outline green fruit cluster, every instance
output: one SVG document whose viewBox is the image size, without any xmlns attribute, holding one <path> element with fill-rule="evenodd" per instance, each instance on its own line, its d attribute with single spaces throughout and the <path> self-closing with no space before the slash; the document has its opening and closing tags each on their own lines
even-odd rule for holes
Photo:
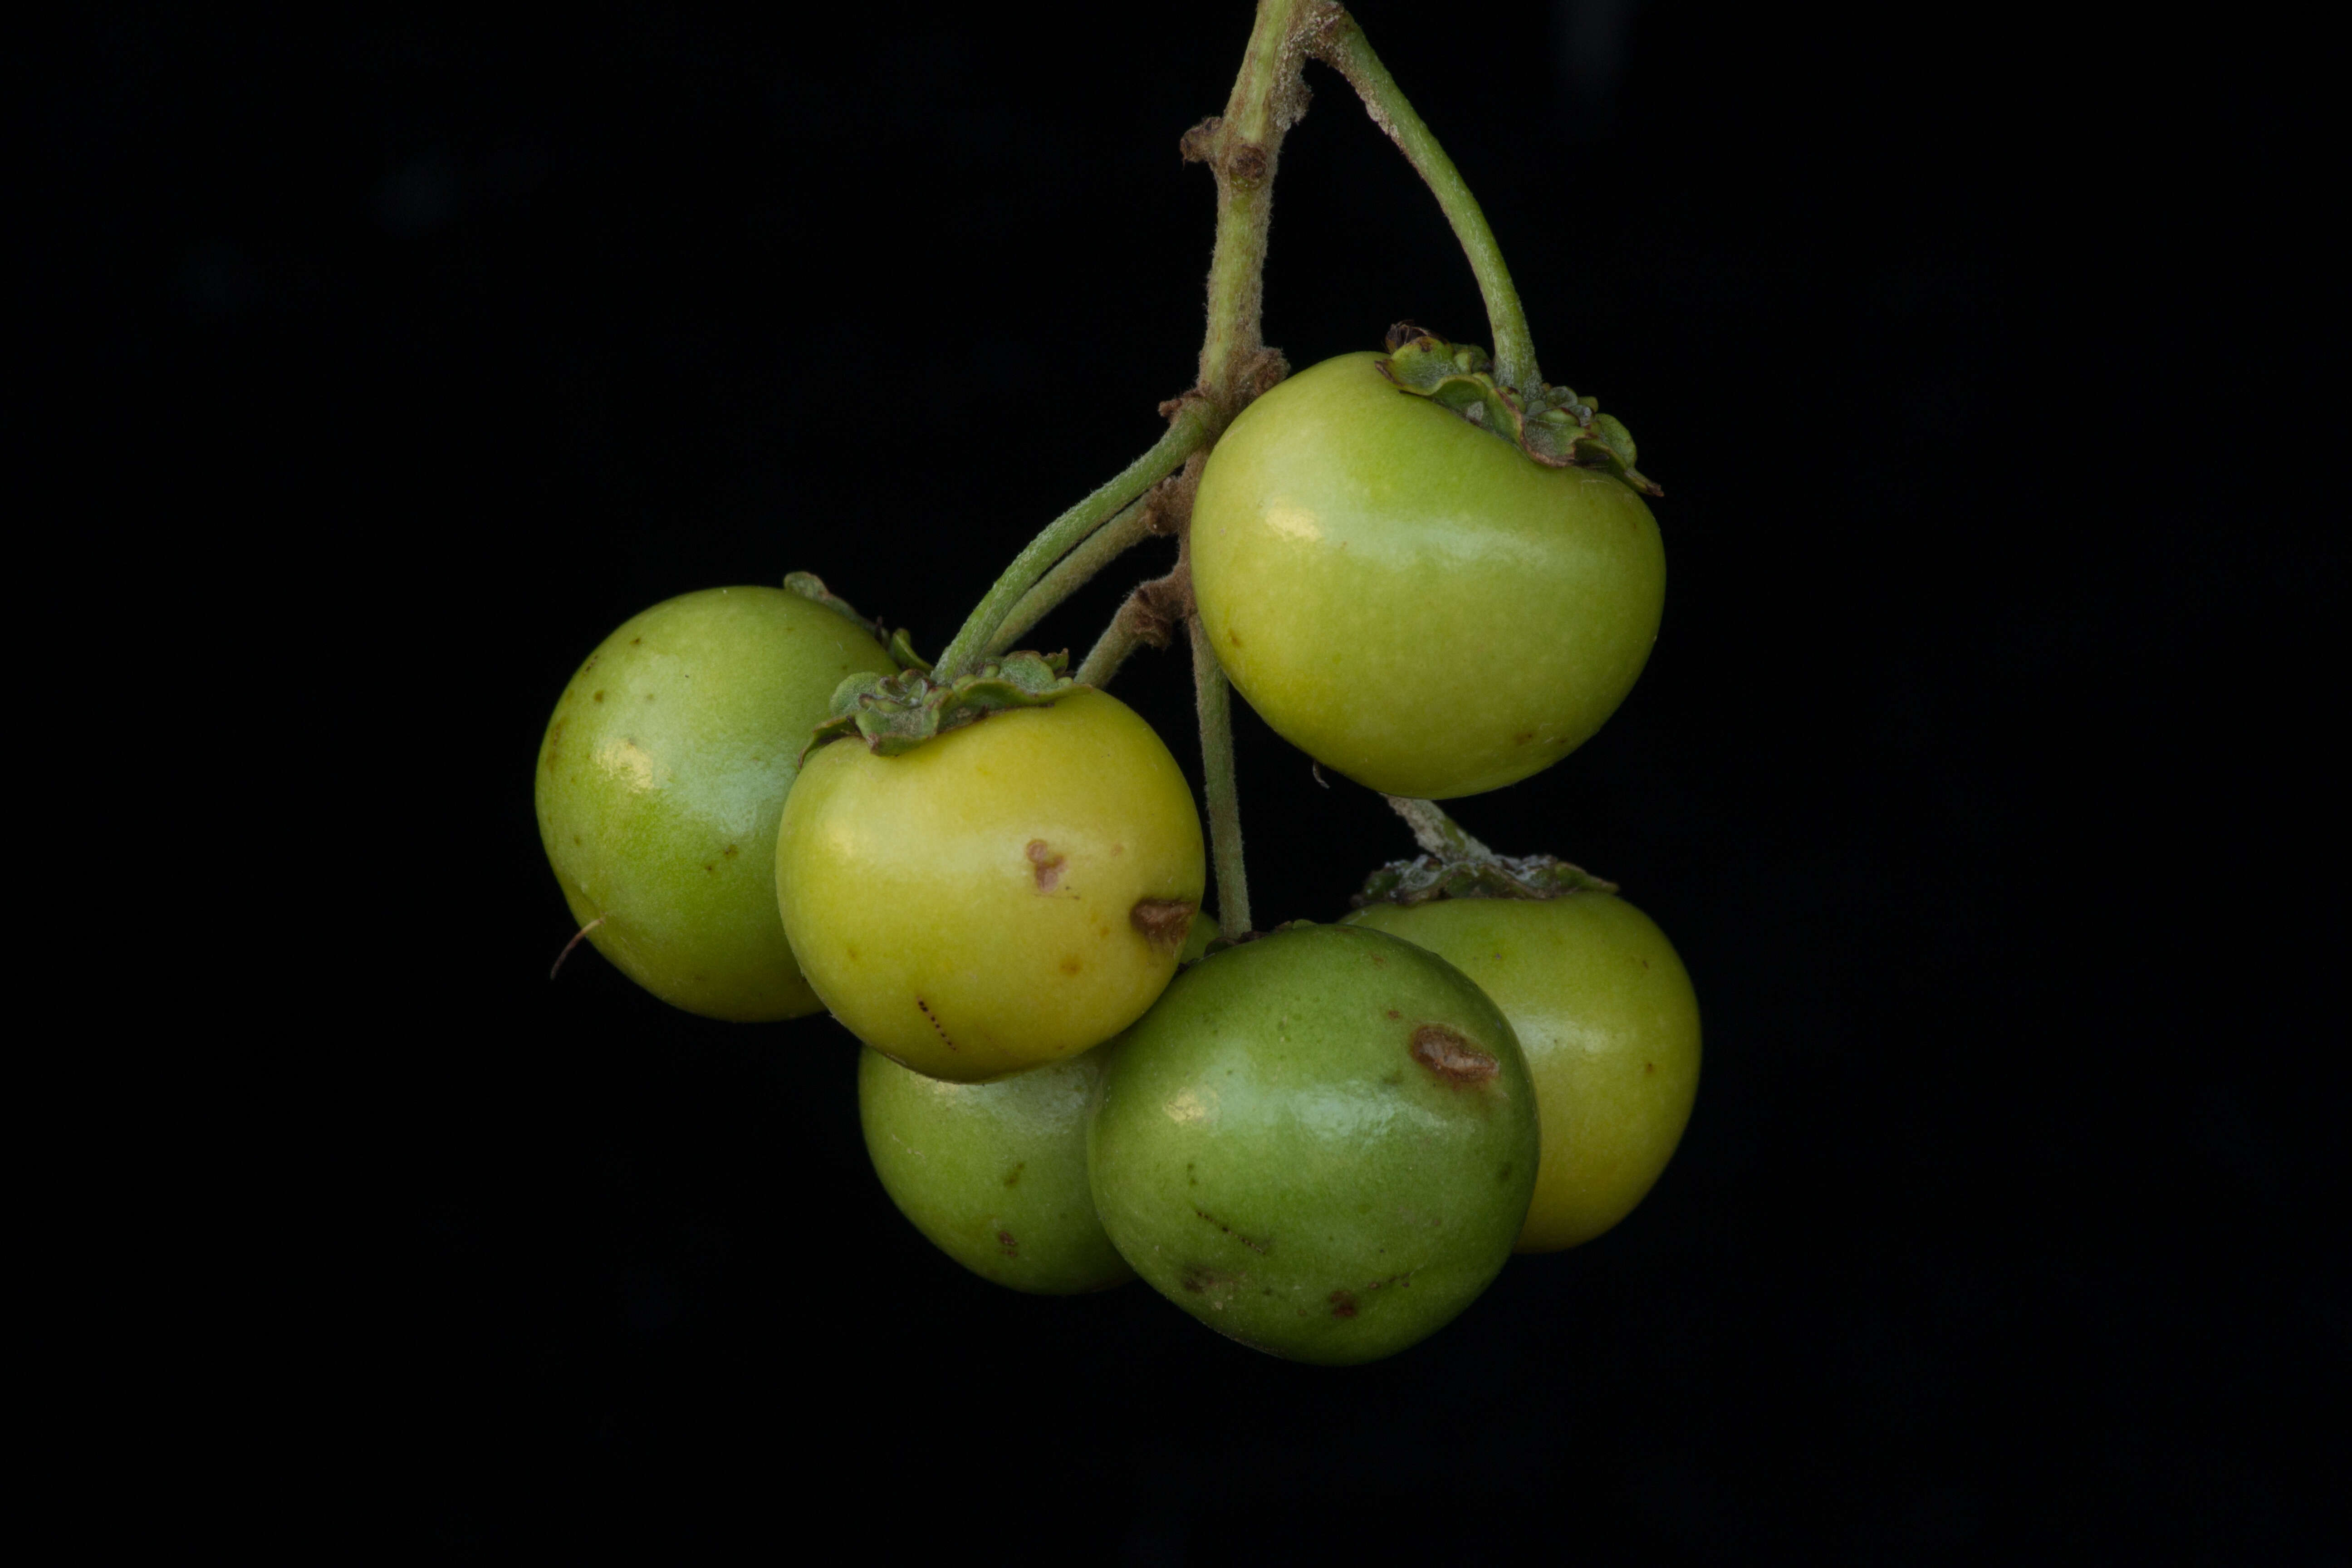
<svg viewBox="0 0 2352 1568">
<path fill-rule="evenodd" d="M 859 1114 L 877 1175 L 916 1227 L 974 1274 L 1032 1293 L 1097 1291 L 1138 1276 L 1202 1322 L 1248 1345 L 1304 1362 L 1352 1363 L 1394 1353 L 1459 1315 L 1517 1252 L 1575 1247 L 1617 1225 L 1657 1181 L 1692 1110 L 1700 1052 L 1692 983 L 1659 928 L 1612 893 L 1442 898 L 1212 944 L 1202 818 L 1183 773 L 1151 726 L 1104 690 L 1074 685 L 903 746 L 838 740 L 841 697 L 901 679 L 900 658 L 835 600 L 741 586 L 683 595 L 632 617 L 587 658 L 554 708 L 535 775 L 541 841 L 582 934 L 636 982 L 673 1005 L 716 1018 L 762 1022 L 826 1010 L 861 1041 Z M 1637 678 L 1657 628 L 1664 578 L 1656 526 L 1640 495 L 1616 472 L 1540 462 L 1431 399 L 1404 394 L 1364 354 L 1303 372 L 1249 406 L 1209 455 L 1190 519 L 1192 580 L 1202 636 L 1249 702 L 1318 761 L 1384 792 L 1427 801 L 1499 788 L 1559 760 L 1602 723 Z"/>
</svg>

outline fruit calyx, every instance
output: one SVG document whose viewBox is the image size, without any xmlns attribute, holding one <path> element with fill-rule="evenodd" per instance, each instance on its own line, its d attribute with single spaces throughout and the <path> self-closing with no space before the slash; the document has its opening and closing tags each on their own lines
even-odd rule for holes
<svg viewBox="0 0 2352 1568">
<path fill-rule="evenodd" d="M 888 677 L 862 672 L 845 678 L 836 688 L 830 701 L 830 717 L 814 730 L 808 749 L 856 733 L 876 754 L 893 755 L 906 752 L 939 735 L 1009 709 L 1048 706 L 1078 685 L 1066 675 L 1067 652 L 1045 655 L 1024 650 L 989 658 L 964 675 L 947 680 L 937 679 L 928 665 Z"/>
<path fill-rule="evenodd" d="M 1391 862 L 1373 871 L 1349 903 L 1358 909 L 1381 901 L 1408 907 L 1444 899 L 1485 898 L 1542 900 L 1579 892 L 1616 893 L 1619 886 L 1551 856 L 1512 857 L 1493 855 L 1470 858 L 1425 853 L 1411 859 Z"/>
<path fill-rule="evenodd" d="M 903 668 L 929 672 L 933 667 L 914 651 L 908 633 L 904 627 L 892 631 L 877 620 L 870 620 L 858 613 L 848 602 L 830 591 L 821 579 L 812 573 L 795 572 L 787 574 L 782 584 L 786 589 L 815 602 L 854 622 L 885 645 L 887 653 Z"/>
<path fill-rule="evenodd" d="M 1600 411 L 1597 399 L 1580 398 L 1569 387 L 1543 384 L 1519 390 L 1496 382 L 1489 354 L 1475 345 L 1452 343 L 1409 322 L 1398 322 L 1387 332 L 1388 355 L 1376 363 L 1381 374 L 1402 391 L 1426 398 L 1512 444 L 1534 460 L 1549 467 L 1581 466 L 1603 468 L 1646 495 L 1662 496 L 1663 489 L 1635 468 L 1636 446 L 1623 423 Z"/>
</svg>

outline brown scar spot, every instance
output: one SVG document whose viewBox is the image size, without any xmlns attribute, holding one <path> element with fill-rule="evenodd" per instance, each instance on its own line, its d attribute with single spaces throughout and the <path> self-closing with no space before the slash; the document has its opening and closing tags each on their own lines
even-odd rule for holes
<svg viewBox="0 0 2352 1568">
<path fill-rule="evenodd" d="M 1197 907 L 1191 901 L 1145 899 L 1138 901 L 1130 910 L 1129 922 L 1154 948 L 1166 952 L 1180 952 L 1183 946 Z"/>
<path fill-rule="evenodd" d="M 1003 1179 L 1003 1184 L 1009 1188 L 1017 1186 L 1025 1169 L 1025 1162 L 1016 1162 L 1007 1172 Z"/>
<path fill-rule="evenodd" d="M 738 847 L 730 844 L 722 852 L 722 858 L 734 858 L 738 853 Z"/>
<path fill-rule="evenodd" d="M 1654 1062 L 1645 1062 L 1643 1069 L 1645 1075 L 1654 1074 L 1656 1069 Z"/>
<path fill-rule="evenodd" d="M 642 636 L 632 638 L 631 646 L 639 646 L 642 642 Z"/>
<path fill-rule="evenodd" d="M 706 863 L 705 867 L 706 872 L 715 874 L 716 868 L 716 864 L 715 863 Z"/>
<path fill-rule="evenodd" d="M 1066 857 L 1054 852 L 1043 838 L 1030 840 L 1024 851 L 1033 867 L 1036 888 L 1039 892 L 1051 892 L 1057 885 L 1062 867 L 1066 864 Z"/>
<path fill-rule="evenodd" d="M 1416 1028 L 1412 1037 L 1410 1048 L 1412 1058 L 1444 1080 L 1455 1085 L 1475 1086 L 1494 1079 L 1500 1072 L 1497 1059 L 1456 1031 L 1441 1025 L 1424 1024 Z"/>
<path fill-rule="evenodd" d="M 1358 1313 L 1356 1300 L 1352 1292 L 1345 1289 L 1339 1289 L 1330 1293 L 1328 1299 L 1331 1305 L 1331 1315 L 1341 1319 L 1353 1319 Z"/>
<path fill-rule="evenodd" d="M 1394 1009 L 1388 1009 L 1386 1012 L 1386 1016 L 1391 1019 L 1400 1019 L 1402 1016 L 1400 1012 Z"/>
<path fill-rule="evenodd" d="M 923 999 L 917 997 L 917 1005 L 950 1050 L 954 1052 L 958 1048 Z"/>
<path fill-rule="evenodd" d="M 601 703 L 604 700 L 605 694 L 604 690 L 600 689 L 593 693 L 592 700 Z"/>
<path fill-rule="evenodd" d="M 1017 1257 L 1017 1243 L 1010 1231 L 1005 1229 L 999 1229 L 995 1237 L 1007 1258 Z"/>
<path fill-rule="evenodd" d="M 1526 731 L 1514 736 L 1514 743 L 1523 745 L 1534 740 L 1534 731 Z"/>
<path fill-rule="evenodd" d="M 1059 963 L 1059 971 L 1065 974 L 1075 975 L 1080 973 L 1083 966 L 1080 958 L 1076 954 L 1065 956 Z"/>
</svg>

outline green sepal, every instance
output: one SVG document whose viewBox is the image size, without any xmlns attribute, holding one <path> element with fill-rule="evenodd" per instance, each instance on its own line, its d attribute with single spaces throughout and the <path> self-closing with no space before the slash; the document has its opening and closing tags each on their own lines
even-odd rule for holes
<svg viewBox="0 0 2352 1568">
<path fill-rule="evenodd" d="M 1019 651 L 984 661 L 972 671 L 950 682 L 935 679 L 928 664 L 890 677 L 863 672 L 845 678 L 832 695 L 829 718 L 814 731 L 808 749 L 853 734 L 860 736 L 872 752 L 898 755 L 946 732 L 1009 709 L 1047 706 L 1077 685 L 1066 675 L 1067 655 Z"/>
<path fill-rule="evenodd" d="M 1550 856 L 1505 857 L 1472 860 L 1425 855 L 1391 863 L 1375 870 L 1350 901 L 1356 909 L 1381 901 L 1409 907 L 1443 899 L 1482 898 L 1542 900 L 1579 892 L 1616 893 L 1618 886 Z"/>
<path fill-rule="evenodd" d="M 1474 345 L 1452 343 L 1409 323 L 1398 323 L 1388 333 L 1389 355 L 1377 363 L 1381 374 L 1402 391 L 1429 399 L 1473 424 L 1512 443 L 1534 460 L 1549 467 L 1585 466 L 1603 468 L 1646 495 L 1663 495 L 1663 489 L 1635 468 L 1635 446 L 1622 421 L 1600 412 L 1597 399 L 1580 399 L 1571 388 L 1538 384 L 1530 389 L 1517 389 L 1496 383 L 1487 352 Z"/>
<path fill-rule="evenodd" d="M 847 601 L 832 593 L 819 577 L 808 572 L 795 572 L 786 574 L 782 584 L 786 589 L 822 605 L 855 623 L 884 645 L 888 655 L 904 669 L 915 669 L 928 673 L 933 667 L 914 651 L 908 633 L 904 627 L 892 632 L 877 620 L 870 620 L 860 614 Z"/>
</svg>

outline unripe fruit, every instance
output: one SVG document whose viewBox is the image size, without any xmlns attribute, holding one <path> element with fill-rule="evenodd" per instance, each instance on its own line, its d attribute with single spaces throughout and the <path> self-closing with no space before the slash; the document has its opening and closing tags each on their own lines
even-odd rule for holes
<svg viewBox="0 0 2352 1568">
<path fill-rule="evenodd" d="M 820 1006 L 795 964 L 776 912 L 774 847 L 778 821 L 802 752 L 842 678 L 857 671 L 893 672 L 889 655 L 854 621 L 799 594 L 749 585 L 694 592 L 656 605 L 626 621 L 584 660 L 558 701 L 540 750 L 534 795 L 542 843 L 572 911 L 597 949 L 639 984 L 678 1007 L 716 1018 L 753 1022 L 801 1016 Z"/>
<path fill-rule="evenodd" d="M 1349 917 L 1349 922 L 1402 937 L 1444 958 L 1475 981 L 1509 1019 L 1533 1074 L 1544 1131 L 1540 1170 L 1517 1251 L 1548 1251 L 1579 1245 L 1612 1228 L 1646 1195 L 1670 1160 L 1691 1114 L 1700 1067 L 1700 1016 L 1690 977 L 1663 931 L 1634 905 L 1603 892 L 1579 892 L 1548 900 L 1456 899 L 1407 907 L 1376 903 Z"/>
<path fill-rule="evenodd" d="M 1098 1051 L 984 1084 L 956 1084 L 925 1077 L 867 1049 L 860 1053 L 859 1108 L 866 1145 L 878 1177 L 901 1213 L 950 1257 L 983 1278 L 1026 1292 L 1066 1294 L 1098 1290 L 1134 1278 L 1095 1215 L 1085 1158 L 1087 1113 L 1102 1066 Z"/>
<path fill-rule="evenodd" d="M 1111 1049 L 1087 1148 L 1096 1207 L 1118 1249 L 1153 1288 L 1222 1333 L 1276 1355 L 1331 1364 L 1368 1361 L 1404 1349 L 1450 1321 L 1484 1289 L 1507 1260 L 1526 1213 L 1539 1144 L 1534 1089 L 1507 1021 L 1462 973 L 1421 948 L 1374 931 L 1301 924 L 1218 952 L 1192 966 Z"/>
</svg>

